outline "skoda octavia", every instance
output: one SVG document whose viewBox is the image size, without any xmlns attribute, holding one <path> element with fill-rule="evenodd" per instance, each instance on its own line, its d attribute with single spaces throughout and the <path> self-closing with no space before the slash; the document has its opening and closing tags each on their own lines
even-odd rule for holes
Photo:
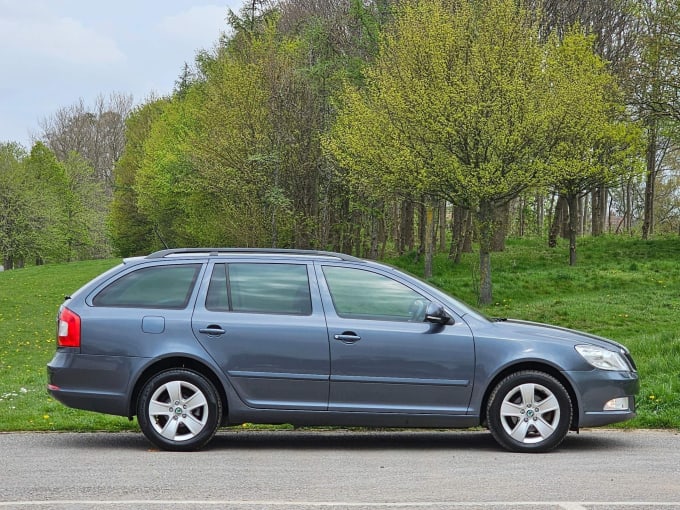
<svg viewBox="0 0 680 510">
<path fill-rule="evenodd" d="M 570 430 L 609 424 L 633 418 L 639 384 L 637 370 L 628 350 L 614 341 L 567 329 L 515 320 L 490 320 L 430 285 L 386 265 L 337 253 L 300 250 L 220 249 L 167 249 L 147 256 L 127 259 L 69 296 L 59 310 L 56 354 L 48 365 L 48 393 L 69 407 L 134 418 L 149 441 L 163 449 L 184 451 L 200 449 L 210 441 L 220 426 L 243 423 L 350 426 L 463 428 L 485 425 L 502 448 L 519 452 L 545 452 L 558 446 Z"/>
</svg>

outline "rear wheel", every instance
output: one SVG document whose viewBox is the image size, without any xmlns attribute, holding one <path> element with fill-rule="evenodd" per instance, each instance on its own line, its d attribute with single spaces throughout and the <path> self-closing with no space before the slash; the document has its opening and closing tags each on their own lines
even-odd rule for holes
<svg viewBox="0 0 680 510">
<path fill-rule="evenodd" d="M 218 429 L 222 416 L 222 402 L 213 384 L 199 373 L 184 369 L 175 369 L 162 372 L 151 378 L 144 386 L 140 395 L 137 414 L 140 427 L 147 439 L 163 450 L 184 451 L 198 450 L 210 441 Z"/>
<path fill-rule="evenodd" d="M 572 409 L 571 400 L 567 391 L 559 381 L 546 373 L 535 371 L 523 371 L 512 374 L 501 381 L 493 390 L 487 408 L 487 419 L 490 432 L 499 444 L 509 450 L 519 452 L 546 452 L 558 446 L 567 435 L 572 419 Z"/>
</svg>

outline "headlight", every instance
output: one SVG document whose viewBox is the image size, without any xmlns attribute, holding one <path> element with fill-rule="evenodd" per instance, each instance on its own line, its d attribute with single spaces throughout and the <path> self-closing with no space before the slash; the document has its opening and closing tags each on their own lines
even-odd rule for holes
<svg viewBox="0 0 680 510">
<path fill-rule="evenodd" d="M 590 364 L 596 368 L 613 371 L 630 371 L 630 368 L 624 358 L 618 353 L 592 345 L 577 345 L 575 348 L 580 355 Z"/>
</svg>

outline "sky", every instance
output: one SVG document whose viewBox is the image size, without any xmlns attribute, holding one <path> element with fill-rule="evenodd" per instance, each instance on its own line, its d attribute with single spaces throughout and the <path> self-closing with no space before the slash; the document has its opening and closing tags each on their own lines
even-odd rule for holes
<svg viewBox="0 0 680 510">
<path fill-rule="evenodd" d="M 244 2 L 237 0 L 0 0 L 0 142 L 18 142 L 29 150 L 33 139 L 40 134 L 40 122 L 61 108 L 70 106 L 82 99 L 86 106 L 92 106 L 99 95 L 107 96 L 112 93 L 132 94 L 135 104 L 142 103 L 153 94 L 157 96 L 171 93 L 185 62 L 192 64 L 197 51 L 213 48 L 222 33 L 230 31 L 226 21 L 228 9 L 238 12 Z"/>
</svg>

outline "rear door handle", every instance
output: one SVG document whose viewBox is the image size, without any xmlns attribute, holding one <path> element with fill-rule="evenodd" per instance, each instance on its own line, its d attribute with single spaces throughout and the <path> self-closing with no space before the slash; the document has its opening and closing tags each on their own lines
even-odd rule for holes
<svg viewBox="0 0 680 510">
<path fill-rule="evenodd" d="M 353 332 L 343 332 L 342 334 L 338 334 L 334 335 L 334 339 L 341 341 L 344 343 L 352 344 L 362 339 L 360 336 Z"/>
<path fill-rule="evenodd" d="M 207 334 L 211 336 L 219 336 L 225 334 L 226 332 L 224 329 L 217 325 L 210 325 L 206 328 L 202 328 L 198 331 L 203 334 Z"/>
</svg>

